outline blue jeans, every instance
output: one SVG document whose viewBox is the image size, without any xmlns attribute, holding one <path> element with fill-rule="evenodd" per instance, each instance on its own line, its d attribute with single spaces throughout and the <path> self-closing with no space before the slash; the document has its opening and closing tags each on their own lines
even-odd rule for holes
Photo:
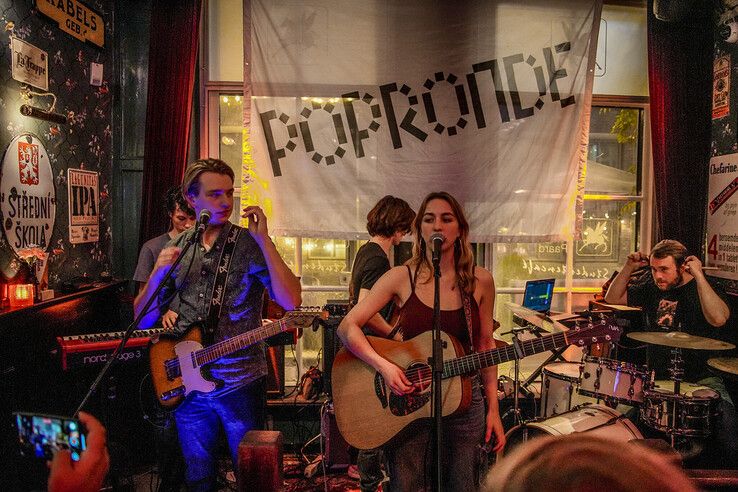
<svg viewBox="0 0 738 492">
<path fill-rule="evenodd" d="M 442 455 L 444 462 L 444 491 L 453 491 L 466 492 L 478 490 L 481 471 L 480 466 L 482 450 L 480 446 L 483 442 L 486 425 L 485 416 L 486 412 L 478 376 L 474 376 L 472 388 L 472 400 L 469 408 L 463 413 L 443 418 L 443 440 Z M 414 426 L 411 431 L 403 435 L 401 440 L 386 447 L 385 452 L 390 480 L 390 485 L 387 490 L 391 492 L 414 492 L 431 489 L 435 474 L 430 471 L 434 469 L 431 433 L 432 421 L 425 420 L 419 425 Z"/>
<path fill-rule="evenodd" d="M 237 466 L 238 446 L 246 432 L 250 430 L 263 428 L 265 418 L 266 400 L 265 377 L 247 385 L 219 396 L 206 395 L 196 392 L 191 393 L 177 409 L 175 415 L 180 443 L 186 466 L 185 477 L 189 491 L 209 491 L 217 489 L 217 454 L 221 429 L 224 431 L 235 470 Z"/>
</svg>

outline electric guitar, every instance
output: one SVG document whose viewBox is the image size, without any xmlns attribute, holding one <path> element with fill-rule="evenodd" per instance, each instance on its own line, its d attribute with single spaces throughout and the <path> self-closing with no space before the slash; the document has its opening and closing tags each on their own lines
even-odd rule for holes
<svg viewBox="0 0 738 492">
<path fill-rule="evenodd" d="M 411 394 L 398 395 L 390 391 L 380 373 L 356 357 L 344 347 L 335 356 L 331 374 L 335 416 L 340 431 L 347 442 L 358 449 L 372 449 L 384 445 L 415 420 L 431 417 L 431 393 L 432 369 L 429 362 L 432 352 L 432 331 L 403 342 L 368 336 L 369 342 L 378 354 L 401 367 L 409 380 L 420 388 Z M 612 321 L 600 318 L 597 323 L 578 326 L 567 331 L 520 342 L 521 343 L 465 355 L 461 345 L 454 337 L 442 332 L 444 361 L 442 379 L 442 415 L 446 416 L 466 409 L 471 401 L 471 379 L 468 374 L 489 366 L 574 344 L 581 346 L 607 341 L 618 341 L 622 330 Z"/>
<path fill-rule="evenodd" d="M 310 326 L 316 317 L 327 318 L 327 312 L 315 307 L 306 307 L 287 312 L 281 319 L 220 342 L 204 347 L 202 331 L 197 327 L 192 327 L 183 336 L 178 337 L 173 334 L 161 334 L 152 338 L 149 347 L 149 358 L 152 380 L 158 401 L 164 407 L 173 409 L 192 391 L 208 393 L 222 385 L 221 381 L 208 379 L 204 374 L 207 365 L 221 358 L 286 330 L 294 330 Z"/>
</svg>

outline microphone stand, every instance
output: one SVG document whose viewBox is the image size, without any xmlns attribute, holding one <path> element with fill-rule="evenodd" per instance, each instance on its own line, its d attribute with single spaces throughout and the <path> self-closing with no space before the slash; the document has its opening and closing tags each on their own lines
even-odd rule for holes
<svg viewBox="0 0 738 492">
<path fill-rule="evenodd" d="M 433 323 L 433 342 L 431 363 L 433 376 L 431 390 L 433 401 L 432 415 L 434 419 L 433 445 L 435 469 L 435 492 L 442 492 L 443 475 L 441 459 L 441 446 L 443 441 L 442 428 L 442 390 L 441 385 L 443 370 L 443 352 L 440 322 L 440 254 L 434 256 L 432 261 L 434 272 L 434 300 Z M 434 245 L 434 251 L 441 248 Z"/>
<path fill-rule="evenodd" d="M 176 268 L 181 262 L 187 252 L 194 244 L 198 242 L 205 228 L 198 227 L 192 238 L 188 240 L 179 255 L 155 290 L 147 300 L 140 312 L 140 313 L 126 329 L 124 335 L 114 351 L 108 358 L 105 364 L 91 385 L 87 393 L 77 408 L 73 416 L 78 417 L 79 412 L 84 408 L 90 397 L 94 394 L 102 379 L 109 371 L 113 365 L 118 360 L 118 356 L 143 317 L 147 314 L 151 305 L 170 278 Z"/>
</svg>

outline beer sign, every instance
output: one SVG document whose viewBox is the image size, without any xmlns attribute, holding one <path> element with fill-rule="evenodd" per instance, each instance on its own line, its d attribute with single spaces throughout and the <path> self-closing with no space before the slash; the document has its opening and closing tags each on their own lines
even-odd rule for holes
<svg viewBox="0 0 738 492">
<path fill-rule="evenodd" d="M 68 173 L 68 185 L 69 233 L 70 243 L 75 244 L 99 241 L 99 173 L 85 170 L 69 168 Z"/>
<path fill-rule="evenodd" d="M 88 41 L 100 47 L 104 47 L 104 22 L 100 14 L 90 8 L 79 0 L 36 0 L 36 9 L 43 15 L 49 18 L 57 23 L 59 28 L 65 32 L 82 41 Z"/>
<path fill-rule="evenodd" d="M 0 185 L 0 210 L 2 214 L 2 227 L 8 242 L 15 252 L 33 247 L 37 247 L 45 251 L 49 246 L 56 215 L 56 200 L 53 174 L 48 155 L 42 143 L 34 134 L 22 134 L 13 139 L 6 150 L 2 163 L 2 181 Z"/>
</svg>

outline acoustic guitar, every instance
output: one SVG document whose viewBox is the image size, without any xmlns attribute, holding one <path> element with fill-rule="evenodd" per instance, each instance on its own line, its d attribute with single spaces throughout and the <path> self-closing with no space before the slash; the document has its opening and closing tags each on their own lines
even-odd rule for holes
<svg viewBox="0 0 738 492">
<path fill-rule="evenodd" d="M 335 415 L 340 432 L 349 444 L 359 449 L 371 449 L 384 445 L 414 421 L 431 417 L 431 390 L 432 371 L 428 361 L 432 354 L 432 332 L 429 331 L 403 342 L 368 336 L 369 342 L 378 354 L 401 367 L 409 380 L 420 388 L 411 394 L 398 395 L 390 391 L 380 373 L 356 357 L 344 347 L 335 356 L 332 371 L 332 384 Z M 489 366 L 574 344 L 581 346 L 607 341 L 618 341 L 622 330 L 611 320 L 601 319 L 597 323 L 578 326 L 567 331 L 525 341 L 511 345 L 465 355 L 461 344 L 451 336 L 443 332 L 442 415 L 446 416 L 466 409 L 471 401 L 471 379 L 468 374 Z"/>
<path fill-rule="evenodd" d="M 222 382 L 206 375 L 207 365 L 223 357 L 287 330 L 295 330 L 310 326 L 316 317 L 327 318 L 327 312 L 314 307 L 306 307 L 287 312 L 281 319 L 220 342 L 204 347 L 202 331 L 197 327 L 190 328 L 183 336 L 178 337 L 173 334 L 162 334 L 152 338 L 149 347 L 149 358 L 152 380 L 158 401 L 164 407 L 173 409 L 192 391 L 208 393 L 221 386 Z"/>
</svg>

